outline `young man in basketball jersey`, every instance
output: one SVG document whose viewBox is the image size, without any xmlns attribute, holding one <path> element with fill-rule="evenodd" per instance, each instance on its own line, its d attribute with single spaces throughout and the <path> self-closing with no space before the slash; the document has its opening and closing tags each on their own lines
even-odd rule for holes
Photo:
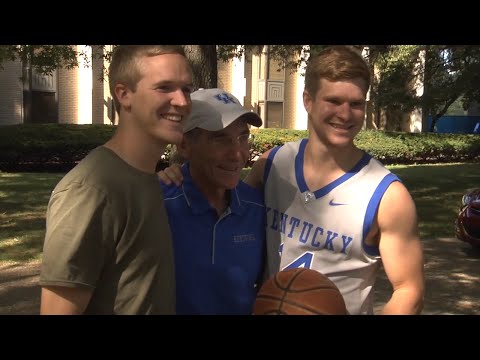
<svg viewBox="0 0 480 360">
<path fill-rule="evenodd" d="M 383 309 L 383 314 L 419 314 L 423 306 L 424 287 L 423 252 L 419 237 L 415 204 L 408 191 L 398 178 L 369 155 L 355 146 L 354 139 L 361 129 L 365 115 L 366 96 L 369 88 L 371 75 L 367 64 L 358 52 L 346 46 L 335 46 L 326 49 L 317 56 L 310 59 L 306 71 L 303 98 L 308 115 L 309 138 L 269 150 L 254 165 L 245 181 L 252 186 L 265 189 L 265 202 L 267 214 L 267 240 L 270 274 L 289 268 L 302 267 L 314 269 L 329 277 L 341 291 L 350 314 L 373 314 L 373 288 L 381 262 L 393 289 L 393 294 Z"/>
</svg>

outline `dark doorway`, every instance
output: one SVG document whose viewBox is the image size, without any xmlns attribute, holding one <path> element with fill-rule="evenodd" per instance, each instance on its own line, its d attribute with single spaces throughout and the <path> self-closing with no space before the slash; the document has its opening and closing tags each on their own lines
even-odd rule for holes
<svg viewBox="0 0 480 360">
<path fill-rule="evenodd" d="M 32 123 L 58 123 L 58 106 L 56 100 L 56 92 L 37 91 L 33 90 L 32 93 L 32 98 L 31 119 Z"/>
</svg>

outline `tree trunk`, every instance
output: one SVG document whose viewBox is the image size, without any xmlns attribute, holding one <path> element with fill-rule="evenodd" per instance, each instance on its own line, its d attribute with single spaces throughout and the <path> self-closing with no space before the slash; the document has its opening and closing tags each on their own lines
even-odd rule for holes
<svg viewBox="0 0 480 360">
<path fill-rule="evenodd" d="M 433 132 L 434 126 L 435 124 L 432 118 L 432 123 L 430 127 L 428 125 L 428 117 L 430 113 L 430 107 L 427 105 L 426 100 L 429 95 L 430 87 L 431 72 L 430 65 L 431 64 L 428 58 L 430 55 L 429 49 L 431 45 L 426 45 L 425 51 L 425 55 L 424 80 L 424 90 L 421 98 L 422 108 L 422 132 Z"/>
<path fill-rule="evenodd" d="M 445 103 L 443 108 L 432 118 L 432 122 L 431 126 L 429 130 L 430 132 L 434 132 L 435 126 L 437 122 L 447 111 L 452 104 L 457 100 L 459 96 L 457 94 L 453 93 L 451 98 Z"/>
<path fill-rule="evenodd" d="M 388 131 L 402 131 L 402 117 L 403 113 L 399 108 L 395 108 L 391 106 L 387 106 L 385 109 L 386 119 L 385 130 Z"/>
<path fill-rule="evenodd" d="M 218 74 L 217 73 L 217 54 L 216 45 L 184 45 L 185 51 L 192 65 L 193 73 L 193 84 L 195 88 L 213 88 L 217 87 Z"/>
<path fill-rule="evenodd" d="M 438 114 L 432 117 L 432 121 L 429 129 L 429 132 L 434 132 L 436 124 L 441 116 L 442 115 Z"/>
<path fill-rule="evenodd" d="M 32 67 L 33 60 L 33 56 L 34 52 L 33 48 L 30 48 L 27 54 L 23 57 L 22 61 L 23 73 L 22 77 L 23 83 L 23 99 L 24 123 L 32 123 L 32 85 L 33 65 Z"/>
</svg>

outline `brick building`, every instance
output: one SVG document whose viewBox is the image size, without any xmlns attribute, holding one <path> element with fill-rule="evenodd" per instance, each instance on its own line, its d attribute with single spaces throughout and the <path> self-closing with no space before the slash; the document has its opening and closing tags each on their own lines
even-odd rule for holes
<svg viewBox="0 0 480 360">
<path fill-rule="evenodd" d="M 32 72 L 31 91 L 21 79 L 26 65 L 19 61 L 3 63 L 4 69 L 0 74 L 0 125 L 19 124 L 28 122 L 39 123 L 115 124 L 115 116 L 107 79 L 102 80 L 102 69 L 108 67 L 103 58 L 91 56 L 92 48 L 88 46 L 75 45 L 77 52 L 86 52 L 89 64 L 86 68 L 79 57 L 80 67 L 73 69 L 56 69 L 51 76 Z M 232 92 L 247 108 L 258 113 L 264 121 L 264 127 L 302 129 L 307 129 L 307 115 L 303 105 L 302 95 L 304 84 L 301 70 L 293 73 L 283 70 L 277 62 L 269 57 L 268 46 L 264 46 L 257 54 L 251 53 L 227 62 L 218 61 L 218 86 Z M 25 113 L 28 109 L 25 105 L 27 96 L 31 96 L 31 114 L 29 122 Z M 99 47 L 93 51 L 102 51 Z"/>
</svg>

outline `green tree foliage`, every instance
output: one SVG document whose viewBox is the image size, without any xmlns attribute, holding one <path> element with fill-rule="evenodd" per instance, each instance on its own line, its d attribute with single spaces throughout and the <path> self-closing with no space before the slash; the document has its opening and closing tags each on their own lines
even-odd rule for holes
<svg viewBox="0 0 480 360">
<path fill-rule="evenodd" d="M 433 119 L 430 131 L 432 131 L 438 119 L 445 114 L 450 106 L 456 101 L 461 98 L 463 108 L 467 109 L 471 103 L 480 100 L 480 47 L 477 45 L 431 45 L 426 47 L 425 79 L 426 89 L 423 99 L 425 113 Z"/>
<path fill-rule="evenodd" d="M 370 52 L 374 54 L 369 60 L 374 64 L 377 74 L 372 85 L 372 95 L 378 108 L 397 109 L 405 113 L 409 112 L 415 108 L 422 107 L 424 119 L 422 128 L 426 131 L 432 131 L 438 119 L 445 114 L 453 103 L 460 99 L 465 110 L 472 102 L 480 100 L 480 47 L 476 45 L 397 45 L 387 46 L 383 45 L 379 47 L 373 46 Z M 420 79 L 424 87 L 423 93 L 417 94 L 415 83 L 416 79 Z M 427 127 L 426 119 L 430 115 L 433 120 L 430 128 Z"/>
<path fill-rule="evenodd" d="M 420 47 L 415 45 L 402 46 L 394 46 L 382 47 L 378 49 L 371 49 L 376 52 L 375 57 L 370 59 L 375 61 L 374 65 L 379 74 L 372 83 L 372 92 L 374 92 L 378 107 L 383 108 L 389 107 L 400 110 L 404 112 L 408 112 L 418 105 L 420 100 L 416 97 L 415 89 L 411 84 L 417 74 L 415 67 L 418 61 Z"/>
<path fill-rule="evenodd" d="M 78 59 L 82 57 L 86 60 L 89 60 L 85 53 L 76 51 L 74 47 L 70 45 L 0 45 L 0 69 L 3 69 L 3 64 L 7 61 L 21 60 L 29 65 L 31 65 L 39 72 L 43 74 L 50 74 L 57 68 L 63 68 L 71 69 L 79 66 Z"/>
</svg>

